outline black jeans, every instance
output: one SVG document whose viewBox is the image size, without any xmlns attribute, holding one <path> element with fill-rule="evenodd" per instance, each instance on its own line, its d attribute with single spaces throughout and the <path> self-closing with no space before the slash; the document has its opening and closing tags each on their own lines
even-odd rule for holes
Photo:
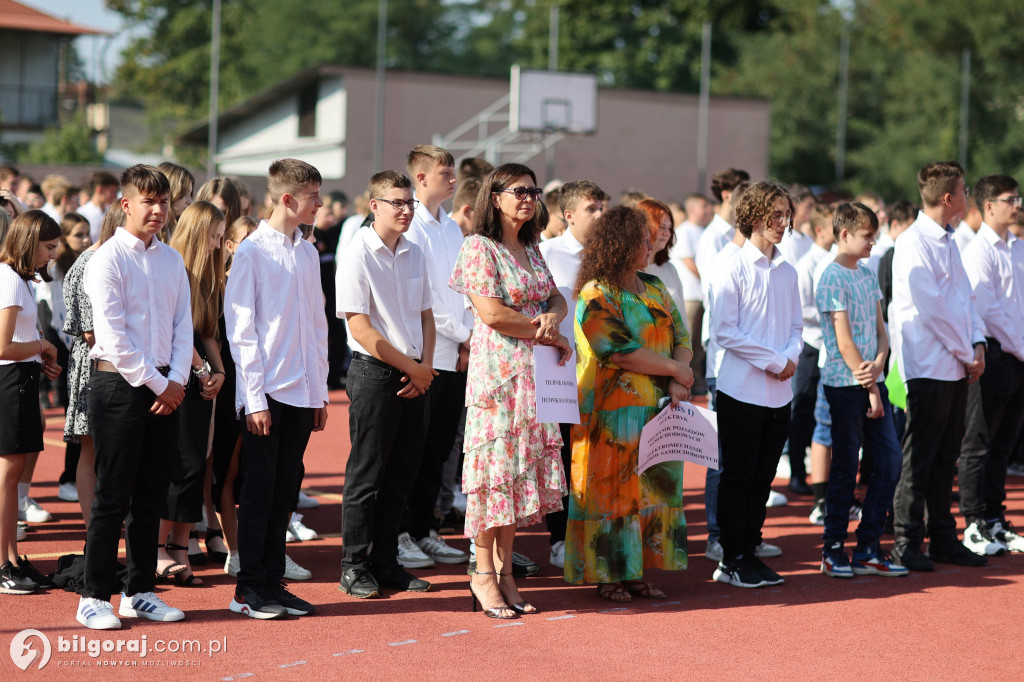
<svg viewBox="0 0 1024 682">
<path fill-rule="evenodd" d="M 996 339 L 988 338 L 985 371 L 978 381 L 968 386 L 965 435 L 960 452 L 959 467 L 960 508 L 968 525 L 975 521 L 1001 518 L 1004 511 L 1006 472 L 1009 459 L 1024 424 L 1024 363 L 1003 350 Z"/>
<path fill-rule="evenodd" d="M 391 366 L 361 354 L 354 356 L 348 371 L 347 390 L 350 399 L 349 418 L 351 449 L 347 463 L 342 507 L 343 569 L 358 567 L 386 572 L 397 569 L 397 540 L 405 507 L 420 464 L 426 431 L 428 404 L 427 394 L 409 399 L 396 395 L 406 384 L 401 381 L 403 373 Z"/>
<path fill-rule="evenodd" d="M 814 411 L 817 397 L 817 388 L 820 377 L 820 371 L 817 365 L 819 350 L 808 344 L 804 343 L 793 379 L 794 396 L 791 405 L 791 417 L 788 441 L 791 478 L 805 481 L 807 472 L 805 463 L 806 451 L 811 444 L 815 425 Z"/>
<path fill-rule="evenodd" d="M 761 530 L 766 517 L 766 504 L 784 444 L 790 429 L 790 405 L 774 408 L 745 403 L 735 399 L 719 390 L 716 395 L 722 468 L 718 491 L 717 519 L 723 551 L 723 562 L 727 564 L 740 555 L 753 556 L 756 548 L 762 541 Z"/>
<path fill-rule="evenodd" d="M 238 587 L 248 586 L 258 590 L 275 588 L 281 583 L 285 569 L 285 534 L 301 485 L 303 470 L 302 459 L 313 427 L 314 409 L 287 405 L 267 396 L 267 403 L 271 421 L 269 436 L 255 436 L 243 425 L 239 470 L 243 477 L 238 512 L 238 544 L 239 562 Z"/>
<path fill-rule="evenodd" d="M 172 462 L 177 453 L 179 413 L 157 416 L 149 412 L 156 396 L 148 387 L 133 388 L 119 373 L 93 371 L 88 387 L 88 404 L 89 424 L 94 442 L 97 479 L 96 492 L 87 533 L 83 596 L 109 601 L 111 584 L 117 570 L 117 556 L 122 524 L 124 528 L 127 572 L 123 590 L 127 596 L 154 590 L 160 509 L 167 488 Z"/>
<path fill-rule="evenodd" d="M 436 530 L 441 526 L 433 514 L 440 490 L 444 466 L 451 452 L 458 430 L 465 398 L 467 373 L 441 370 L 437 373 L 426 395 L 429 406 L 429 419 L 419 469 L 409 495 L 403 526 L 415 541 L 428 536 L 431 529 Z"/>
<path fill-rule="evenodd" d="M 907 423 L 902 445 L 903 457 L 901 476 L 894 496 L 895 542 L 897 547 L 920 546 L 927 534 L 936 546 L 947 546 L 958 542 L 956 523 L 951 513 L 952 489 L 956 463 L 964 433 L 967 387 L 966 380 L 950 381 L 920 378 L 907 381 Z"/>
<path fill-rule="evenodd" d="M 566 537 L 569 503 L 569 495 L 562 497 L 562 510 L 548 513 L 545 518 L 547 528 L 549 532 L 549 541 L 552 546 L 557 542 L 564 542 Z M 571 424 L 560 423 L 559 428 L 563 443 L 560 453 L 567 483 L 571 488 L 571 469 L 572 455 Z"/>
</svg>

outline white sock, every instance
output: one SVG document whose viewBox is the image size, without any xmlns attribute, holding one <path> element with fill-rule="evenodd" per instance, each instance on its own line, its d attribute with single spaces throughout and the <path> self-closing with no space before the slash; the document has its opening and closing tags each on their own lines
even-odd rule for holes
<svg viewBox="0 0 1024 682">
<path fill-rule="evenodd" d="M 28 497 L 31 483 L 18 483 L 18 494 L 19 498 L 24 498 Z"/>
</svg>

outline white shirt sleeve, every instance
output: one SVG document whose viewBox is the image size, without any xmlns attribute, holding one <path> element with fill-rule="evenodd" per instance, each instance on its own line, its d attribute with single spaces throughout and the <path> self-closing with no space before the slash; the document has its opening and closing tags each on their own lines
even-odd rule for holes
<svg viewBox="0 0 1024 682">
<path fill-rule="evenodd" d="M 247 414 L 263 411 L 268 408 L 264 384 L 264 369 L 256 326 L 256 295 L 258 274 L 255 259 L 249 256 L 250 249 L 243 243 L 233 258 L 232 269 L 225 292 L 225 320 L 232 356 L 236 364 L 237 386 Z"/>
</svg>

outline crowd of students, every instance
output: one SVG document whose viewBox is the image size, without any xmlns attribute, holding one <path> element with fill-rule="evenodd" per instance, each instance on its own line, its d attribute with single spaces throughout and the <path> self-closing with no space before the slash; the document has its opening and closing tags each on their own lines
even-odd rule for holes
<svg viewBox="0 0 1024 682">
<path fill-rule="evenodd" d="M 344 194 L 321 198 L 321 174 L 307 163 L 287 158 L 270 165 L 265 218 L 257 223 L 245 184 L 217 176 L 198 189 L 189 170 L 172 163 L 94 174 L 82 193 L 58 176 L 24 184 L 13 167 L 0 167 L 0 400 L 4 408 L 0 433 L 0 593 L 23 594 L 71 580 L 81 595 L 75 618 L 89 629 L 119 628 L 119 616 L 173 622 L 186 616 L 154 593 L 158 578 L 186 588 L 203 584 L 191 567 L 210 556 L 238 581 L 229 609 L 259 619 L 312 614 L 316 608 L 284 585 L 311 575 L 286 555 L 285 543 L 316 538 L 296 510 L 311 503 L 300 491 L 307 440 L 327 424 L 328 389 L 348 388 L 350 441 L 342 508 L 341 591 L 355 598 L 379 598 L 385 588 L 427 592 L 431 584 L 406 570 L 469 562 L 473 598 L 491 618 L 510 618 L 536 612 L 512 580 L 538 572 L 539 564 L 512 550 L 516 527 L 547 519 L 553 563 L 573 582 L 597 582 L 602 599 L 666 596 L 641 578 L 648 551 L 626 572 L 593 569 L 585 488 L 594 484 L 577 467 L 594 433 L 536 423 L 532 347 L 553 345 L 565 363 L 582 342 L 591 368 L 612 362 L 582 329 L 595 313 L 592 291 L 579 305 L 581 261 L 608 258 L 609 235 L 644 224 L 643 262 L 615 264 L 644 296 L 653 292 L 674 341 L 658 369 L 629 354 L 647 346 L 615 337 L 615 370 L 668 376 L 673 400 L 707 392 L 718 415 L 720 467 L 706 471 L 707 557 L 717 563 L 714 580 L 747 589 L 785 582 L 762 560 L 782 553 L 761 537 L 780 457 L 790 460 L 789 494 L 814 496 L 810 522 L 823 525 L 821 572 L 839 578 L 933 570 L 933 561 L 979 567 L 992 555 L 1024 551 L 1024 541 L 1004 515 L 1006 472 L 1021 456 L 1024 398 L 1024 253 L 1018 183 L 1008 175 L 985 175 L 971 192 L 957 163 L 931 163 L 918 173 L 921 208 L 869 195 L 823 204 L 806 188 L 752 180 L 744 170 L 726 169 L 712 178 L 712 199 L 693 193 L 680 206 L 628 191 L 619 202 L 631 210 L 609 213 L 610 195 L 588 179 L 539 187 L 530 168 L 469 159 L 458 165 L 448 151 L 424 144 L 409 152 L 405 170 L 376 173 L 350 216 Z M 83 554 L 46 576 L 16 551 L 27 524 L 51 520 L 28 493 L 42 438 L 40 402 L 65 406 L 67 451 L 58 495 L 79 502 L 88 529 Z M 644 534 L 670 534 L 675 558 L 658 567 L 686 568 L 685 519 Z M 444 542 L 442 528 L 462 529 L 472 540 L 468 554 Z M 956 469 L 966 530 L 961 542 L 952 510 Z M 127 553 L 123 569 L 116 560 L 122 525 Z M 852 556 L 846 549 L 850 521 L 858 521 Z M 896 536 L 891 553 L 880 544 L 887 529 Z M 581 387 L 581 410 L 594 403 Z"/>
</svg>

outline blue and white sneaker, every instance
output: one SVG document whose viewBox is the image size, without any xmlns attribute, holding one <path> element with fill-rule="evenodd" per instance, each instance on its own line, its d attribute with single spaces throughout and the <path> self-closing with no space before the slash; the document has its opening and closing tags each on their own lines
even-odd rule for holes
<svg viewBox="0 0 1024 682">
<path fill-rule="evenodd" d="M 184 613 L 179 609 L 169 606 L 152 592 L 142 592 L 129 597 L 122 593 L 119 611 L 120 617 L 135 617 L 162 622 L 169 622 L 184 620 Z"/>
<path fill-rule="evenodd" d="M 830 577 L 841 578 L 853 578 L 854 574 L 848 557 L 841 544 L 837 542 L 830 547 L 826 547 L 821 564 L 821 572 Z"/>
<path fill-rule="evenodd" d="M 910 575 L 908 569 L 904 566 L 894 563 L 891 555 L 887 552 L 881 551 L 875 548 L 865 551 L 858 551 L 854 553 L 851 563 L 852 570 L 855 575 L 878 575 L 888 577 L 898 577 Z"/>
<path fill-rule="evenodd" d="M 76 615 L 76 620 L 87 628 L 97 630 L 107 630 L 120 629 L 122 622 L 115 616 L 112 604 L 108 601 L 93 598 L 81 597 Z"/>
</svg>

